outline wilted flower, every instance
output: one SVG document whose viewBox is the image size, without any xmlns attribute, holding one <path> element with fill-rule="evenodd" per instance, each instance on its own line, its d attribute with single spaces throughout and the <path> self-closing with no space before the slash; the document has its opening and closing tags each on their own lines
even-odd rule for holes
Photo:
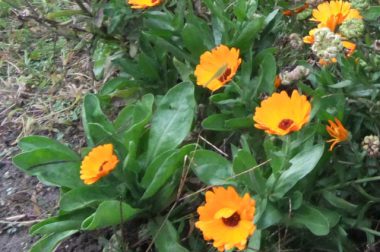
<svg viewBox="0 0 380 252">
<path fill-rule="evenodd" d="M 300 49 L 302 48 L 304 44 L 302 39 L 299 34 L 295 33 L 293 33 L 289 35 L 289 42 L 290 46 L 294 49 Z"/>
<path fill-rule="evenodd" d="M 128 0 L 128 4 L 134 9 L 142 9 L 152 7 L 157 5 L 161 3 L 161 0 Z"/>
<path fill-rule="evenodd" d="M 336 1 L 324 2 L 318 5 L 316 10 L 315 8 L 312 13 L 313 17 L 311 20 L 319 23 L 318 27 L 329 27 L 331 31 L 335 31 L 336 27 L 341 24 L 346 20 L 357 18 L 355 19 L 363 19 L 359 11 L 351 8 L 351 4 L 348 2 L 340 0 L 341 1 Z"/>
<path fill-rule="evenodd" d="M 342 51 L 343 47 L 341 39 L 341 37 L 333 32 L 328 28 L 320 28 L 315 30 L 313 35 L 314 37 L 313 41 L 314 40 L 313 44 L 311 48 L 314 53 L 315 54 L 321 59 L 325 61 L 330 61 L 338 55 L 338 53 Z"/>
<path fill-rule="evenodd" d="M 99 180 L 102 177 L 107 175 L 115 168 L 119 161 L 117 157 L 113 152 L 113 144 L 107 144 L 101 145 L 96 147 L 91 150 L 83 160 L 81 165 L 80 172 L 80 177 L 84 182 L 86 184 L 92 184 Z"/>
<path fill-rule="evenodd" d="M 308 122 L 310 117 L 311 105 L 306 96 L 299 94 L 297 90 L 294 90 L 290 98 L 284 90 L 280 93 L 274 93 L 272 96 L 261 102 L 260 107 L 256 107 L 253 119 L 255 123 L 254 127 L 264 130 L 267 134 L 285 135 L 299 130 Z"/>
<path fill-rule="evenodd" d="M 355 38 L 359 38 L 363 35 L 365 27 L 362 19 L 348 19 L 350 20 L 345 20 L 339 28 L 340 33 L 345 37 L 351 39 Z"/>
<path fill-rule="evenodd" d="M 369 8 L 370 6 L 370 2 L 367 0 L 351 0 L 350 2 L 352 7 L 361 11 L 363 11 Z"/>
<path fill-rule="evenodd" d="M 280 75 L 276 75 L 274 83 L 275 88 L 281 87 L 280 86 L 282 82 L 281 77 L 280 79 Z"/>
<path fill-rule="evenodd" d="M 301 66 L 298 66 L 291 71 L 285 71 L 281 72 L 279 76 L 281 80 L 281 84 L 286 85 L 288 85 L 304 78 L 305 77 L 306 77 L 309 75 L 310 71 L 309 69 L 305 67 L 300 65 Z"/>
<path fill-rule="evenodd" d="M 255 211 L 255 200 L 247 193 L 241 198 L 233 187 L 229 187 L 226 189 L 222 187 L 215 187 L 211 190 L 206 192 L 206 201 L 205 205 L 198 207 L 197 211 L 199 215 L 199 220 L 195 224 L 196 227 L 202 231 L 205 240 L 213 240 L 213 246 L 217 248 L 220 251 L 229 250 L 235 247 L 242 251 L 246 246 L 248 237 L 252 235 L 257 227 L 253 223 Z"/>
<path fill-rule="evenodd" d="M 376 52 L 380 52 L 380 40 L 375 40 L 372 46 L 373 48 Z"/>
<path fill-rule="evenodd" d="M 329 149 L 329 151 L 332 151 L 336 144 L 347 140 L 349 136 L 349 133 L 344 127 L 339 119 L 335 118 L 335 124 L 334 122 L 330 120 L 328 121 L 330 125 L 327 125 L 326 128 L 327 131 L 332 138 L 326 142 L 332 142 L 332 144 Z"/>
<path fill-rule="evenodd" d="M 226 45 L 221 45 L 211 50 L 213 51 L 208 51 L 202 54 L 200 58 L 200 62 L 197 66 L 194 73 L 197 79 L 197 85 L 205 87 L 211 90 L 211 91 L 215 91 L 222 87 L 233 78 L 241 62 L 241 58 L 239 56 L 239 49 L 233 48 L 229 49 Z"/>
<path fill-rule="evenodd" d="M 362 142 L 362 147 L 366 152 L 369 157 L 376 157 L 380 156 L 380 141 L 378 136 L 372 135 L 368 135 L 370 136 L 366 136 Z"/>
</svg>

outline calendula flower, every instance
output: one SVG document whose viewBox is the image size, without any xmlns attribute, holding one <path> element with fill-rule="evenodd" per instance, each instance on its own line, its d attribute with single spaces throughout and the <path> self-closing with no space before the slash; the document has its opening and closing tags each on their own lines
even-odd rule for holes
<svg viewBox="0 0 380 252">
<path fill-rule="evenodd" d="M 229 49 L 226 45 L 221 45 L 211 50 L 213 51 L 208 51 L 202 54 L 200 58 L 200 62 L 197 66 L 194 73 L 197 79 L 197 84 L 206 88 L 212 91 L 215 91 L 222 87 L 232 79 L 241 63 L 241 59 L 239 56 L 239 50 L 235 48 Z"/>
<path fill-rule="evenodd" d="M 323 27 L 327 27 L 334 32 L 337 26 L 341 24 L 346 20 L 351 19 L 363 19 L 359 11 L 355 9 L 351 8 L 351 4 L 348 2 L 340 0 L 341 1 L 335 1 L 325 2 L 318 5 L 316 10 L 315 8 L 312 13 L 313 17 L 311 20 L 319 23 L 319 28 Z"/>
<path fill-rule="evenodd" d="M 311 105 L 306 96 L 299 94 L 297 90 L 294 90 L 290 98 L 284 90 L 280 93 L 274 93 L 272 96 L 261 102 L 260 107 L 257 107 L 253 118 L 255 122 L 255 127 L 264 130 L 267 134 L 285 135 L 291 132 L 300 130 L 309 120 L 310 117 Z"/>
<path fill-rule="evenodd" d="M 229 187 L 226 189 L 222 187 L 215 187 L 211 190 L 206 192 L 206 201 L 205 205 L 198 207 L 197 211 L 199 215 L 199 220 L 195 224 L 196 227 L 202 231 L 204 239 L 208 241 L 213 239 L 213 246 L 217 248 L 220 251 L 228 250 L 236 247 L 237 249 L 242 250 L 246 247 L 248 237 L 252 235 L 257 227 L 253 224 L 255 209 L 255 200 L 247 193 L 241 198 L 233 187 Z"/>
<path fill-rule="evenodd" d="M 86 184 L 92 184 L 99 180 L 102 177 L 107 175 L 115 168 L 119 161 L 117 157 L 114 153 L 112 144 L 105 144 L 96 147 L 91 150 L 84 158 L 81 165 L 80 173 L 80 177 L 84 182 Z"/>
<path fill-rule="evenodd" d="M 161 0 L 128 0 L 128 4 L 130 5 L 132 9 L 143 9 L 155 6 L 161 3 Z"/>
<path fill-rule="evenodd" d="M 339 119 L 336 118 L 334 119 L 335 123 L 334 122 L 330 120 L 328 121 L 330 125 L 327 125 L 326 128 L 327 131 L 332 138 L 326 142 L 332 143 L 332 144 L 329 149 L 329 151 L 332 151 L 336 144 L 347 140 L 349 136 L 349 132 L 346 130 Z"/>
</svg>

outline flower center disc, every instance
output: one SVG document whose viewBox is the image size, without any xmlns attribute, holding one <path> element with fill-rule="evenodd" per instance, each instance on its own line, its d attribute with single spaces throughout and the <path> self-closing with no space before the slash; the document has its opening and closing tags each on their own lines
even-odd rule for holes
<svg viewBox="0 0 380 252">
<path fill-rule="evenodd" d="M 238 224 L 240 220 L 240 216 L 236 211 L 234 214 L 227 218 L 222 218 L 223 223 L 228 226 L 233 227 L 237 225 L 238 225 Z"/>
<path fill-rule="evenodd" d="M 294 122 L 293 120 L 289 119 L 284 119 L 279 123 L 278 127 L 283 130 L 287 130 Z"/>
<path fill-rule="evenodd" d="M 229 68 L 228 67 L 225 71 L 218 79 L 220 82 L 224 82 L 231 73 L 231 69 Z"/>
</svg>

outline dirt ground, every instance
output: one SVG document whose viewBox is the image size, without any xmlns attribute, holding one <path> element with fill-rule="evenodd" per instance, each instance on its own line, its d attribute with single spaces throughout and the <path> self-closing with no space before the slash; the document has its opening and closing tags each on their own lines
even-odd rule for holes
<svg viewBox="0 0 380 252">
<path fill-rule="evenodd" d="M 2 252 L 20 252 L 29 250 L 31 246 L 40 237 L 33 237 L 28 234 L 29 227 L 47 217 L 52 216 L 58 209 L 59 189 L 41 184 L 36 178 L 28 176 L 12 165 L 11 157 L 18 153 L 17 142 L 20 138 L 32 134 L 48 136 L 67 143 L 77 150 L 85 145 L 80 119 L 80 104 L 84 93 L 96 90 L 97 82 L 93 79 L 92 68 L 88 47 L 84 46 L 76 51 L 69 50 L 81 41 L 67 41 L 54 35 L 49 31 L 31 27 L 25 29 L 25 24 L 16 23 L 14 27 L 22 27 L 18 30 L 7 33 L 5 29 L 0 32 L 0 162 L 0 247 Z M 101 251 L 102 246 L 98 242 L 99 232 L 78 234 L 61 244 L 56 251 Z M 28 60 L 22 59 L 23 52 L 34 52 L 37 56 Z M 40 48 L 53 48 L 52 51 L 45 50 L 35 51 Z M 28 40 L 22 37 L 24 32 L 28 32 Z"/>
</svg>

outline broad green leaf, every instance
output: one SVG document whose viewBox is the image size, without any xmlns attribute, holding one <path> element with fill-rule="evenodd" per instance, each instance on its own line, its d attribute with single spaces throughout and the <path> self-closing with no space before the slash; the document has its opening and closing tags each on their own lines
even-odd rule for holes
<svg viewBox="0 0 380 252">
<path fill-rule="evenodd" d="M 257 162 L 251 153 L 245 150 L 239 150 L 236 155 L 233 161 L 233 169 L 235 174 L 243 174 L 235 178 L 243 183 L 249 188 L 255 192 L 259 194 L 263 194 L 266 190 L 265 185 L 265 181 L 259 169 L 263 169 L 260 167 L 250 171 L 249 173 L 243 173 L 257 166 Z"/>
<path fill-rule="evenodd" d="M 242 29 L 238 30 L 237 34 L 235 35 L 235 39 L 236 38 L 232 44 L 233 47 L 237 47 L 238 48 L 243 52 L 247 51 L 252 45 L 254 40 L 256 39 L 265 26 L 264 18 L 263 17 L 259 17 L 252 20 L 248 21 Z"/>
<path fill-rule="evenodd" d="M 225 121 L 225 124 L 227 128 L 234 129 L 241 129 L 252 128 L 253 126 L 253 120 L 251 116 L 247 117 L 244 117 L 229 119 Z"/>
<path fill-rule="evenodd" d="M 353 213 L 358 209 L 358 205 L 353 204 L 349 202 L 344 199 L 339 197 L 332 193 L 327 191 L 322 194 L 322 195 L 324 199 L 328 201 L 331 205 L 335 207 L 351 213 Z"/>
<path fill-rule="evenodd" d="M 266 204 L 265 208 L 263 211 L 260 217 L 260 218 L 255 219 L 256 225 L 257 223 L 257 228 L 262 230 L 274 225 L 278 224 L 281 220 L 282 219 L 282 215 L 280 211 L 269 201 L 268 202 L 265 198 Z"/>
<path fill-rule="evenodd" d="M 160 164 L 156 164 L 153 166 L 149 166 L 142 180 L 145 185 L 148 181 L 149 184 L 141 199 L 145 199 L 153 196 L 170 178 L 178 169 L 182 170 L 184 161 L 184 157 L 189 153 L 195 149 L 196 145 L 192 144 L 191 145 L 187 145 L 178 150 L 164 160 Z M 152 164 L 155 162 L 153 160 Z"/>
<path fill-rule="evenodd" d="M 203 32 L 196 26 L 190 23 L 186 23 L 184 27 L 181 32 L 181 36 L 183 40 L 185 46 L 194 56 L 198 58 L 201 54 L 208 50 L 202 39 L 199 35 Z"/>
<path fill-rule="evenodd" d="M 79 158 L 78 154 L 65 145 L 53 139 L 43 136 L 29 136 L 21 139 L 18 143 L 18 145 L 23 152 L 33 151 L 33 150 L 45 148 L 54 149 L 61 152 L 65 152 L 66 154 L 71 155 L 73 159 L 79 159 Z"/>
<path fill-rule="evenodd" d="M 182 80 L 183 81 L 191 81 L 190 76 L 191 75 L 193 74 L 194 70 L 193 68 L 186 63 L 184 63 L 180 61 L 176 58 L 174 56 L 173 61 L 173 65 L 174 65 Z"/>
<path fill-rule="evenodd" d="M 152 117 L 152 113 L 154 98 L 153 94 L 148 94 L 143 96 L 141 100 L 132 106 L 129 106 L 123 109 L 119 114 L 114 123 L 119 135 L 120 135 L 125 146 L 130 143 L 128 142 L 133 142 L 137 145 L 145 129 L 145 127 L 151 118 Z"/>
<path fill-rule="evenodd" d="M 158 155 L 164 152 L 175 148 L 186 138 L 190 131 L 194 117 L 195 109 L 194 89 L 194 85 L 188 82 L 184 82 L 175 86 L 171 89 L 168 92 L 162 99 L 159 104 L 157 109 L 152 118 L 148 145 L 147 158 L 148 162 L 153 160 Z"/>
<path fill-rule="evenodd" d="M 112 96 L 116 91 L 126 89 L 137 88 L 139 87 L 139 83 L 138 82 L 134 80 L 130 80 L 129 78 L 121 77 L 116 77 L 106 82 L 102 87 L 99 92 L 99 95 L 110 95 Z"/>
<path fill-rule="evenodd" d="M 29 232 L 33 235 L 39 234 L 40 235 L 47 235 L 53 233 L 58 233 L 71 230 L 79 230 L 84 219 L 88 217 L 92 212 L 90 209 L 83 209 L 81 210 L 49 218 L 42 221 L 32 226 Z"/>
<path fill-rule="evenodd" d="M 277 183 L 275 183 L 273 193 L 271 196 L 275 199 L 279 199 L 283 197 L 291 188 L 297 184 L 297 182 L 303 178 L 313 170 L 322 156 L 324 149 L 324 144 L 319 144 L 307 149 L 303 150 L 290 160 L 291 166 L 290 168 L 282 173 L 278 179 Z"/>
<path fill-rule="evenodd" d="M 114 185 L 110 186 L 104 186 L 90 185 L 83 187 L 75 188 L 66 193 L 61 197 L 60 204 L 60 209 L 67 212 L 82 208 L 87 206 L 92 203 L 100 201 L 115 199 L 119 196 L 116 189 Z"/>
<path fill-rule="evenodd" d="M 158 252 L 167 252 L 171 251 L 180 252 L 188 252 L 187 249 L 180 245 L 179 240 L 179 235 L 173 225 L 168 221 L 170 220 L 165 220 L 161 218 L 157 218 L 149 222 L 148 227 L 150 231 L 151 236 L 155 238 L 154 243 L 156 248 Z M 165 221 L 165 223 L 161 222 Z"/>
<path fill-rule="evenodd" d="M 109 200 L 101 203 L 98 207 L 95 213 L 90 216 L 83 221 L 82 225 L 82 229 L 88 230 L 92 230 L 120 224 L 122 222 L 124 222 L 134 218 L 138 214 L 139 214 L 141 210 L 132 207 L 126 203 L 115 200 Z"/>
<path fill-rule="evenodd" d="M 315 235 L 319 236 L 323 236 L 328 234 L 330 230 L 328 219 L 317 209 L 310 206 L 303 205 L 299 210 L 298 210 L 294 212 L 292 216 L 291 221 L 296 224 L 305 226 L 307 228 Z"/>
<path fill-rule="evenodd" d="M 83 103 L 82 114 L 82 118 L 84 130 L 88 141 L 88 145 L 95 145 L 96 143 L 94 140 L 95 136 L 91 131 L 88 125 L 91 123 L 96 123 L 102 126 L 108 132 L 112 133 L 116 132 L 112 124 L 104 114 L 101 108 L 100 103 L 96 95 L 92 94 L 87 94 L 84 99 Z"/>
<path fill-rule="evenodd" d="M 61 242 L 65 239 L 78 232 L 78 230 L 69 230 L 71 231 L 67 231 L 59 233 L 55 233 L 48 235 L 46 235 L 36 242 L 32 247 L 29 252 L 53 252 L 59 244 Z"/>
<path fill-rule="evenodd" d="M 230 116 L 223 114 L 213 114 L 202 121 L 202 127 L 207 130 L 220 131 L 229 131 L 232 129 L 227 128 L 225 124 L 225 121 L 231 118 Z"/>
<path fill-rule="evenodd" d="M 267 50 L 260 55 L 260 57 L 256 57 L 260 60 L 259 71 L 259 79 L 258 84 L 255 88 L 254 94 L 256 95 L 259 93 L 263 92 L 272 93 L 274 89 L 274 82 L 276 75 L 277 69 L 276 65 L 276 61 L 272 53 L 271 54 L 269 50 Z"/>
<path fill-rule="evenodd" d="M 233 184 L 232 180 L 227 182 L 227 179 L 233 176 L 233 172 L 231 163 L 227 160 L 218 154 L 212 151 L 206 150 L 197 150 L 194 155 L 193 161 L 191 165 L 192 170 L 201 181 L 208 185 L 216 185 Z"/>
<path fill-rule="evenodd" d="M 379 18 L 380 16 L 380 6 L 372 6 L 369 8 L 364 13 L 364 18 L 367 20 L 375 20 Z"/>
<path fill-rule="evenodd" d="M 37 176 L 41 182 L 50 185 L 62 186 L 72 188 L 83 185 L 79 177 L 80 160 L 78 156 L 75 157 L 70 153 L 59 151 L 55 149 L 35 149 L 35 150 L 19 154 L 13 158 L 13 163 L 18 167 L 30 175 Z"/>
</svg>

